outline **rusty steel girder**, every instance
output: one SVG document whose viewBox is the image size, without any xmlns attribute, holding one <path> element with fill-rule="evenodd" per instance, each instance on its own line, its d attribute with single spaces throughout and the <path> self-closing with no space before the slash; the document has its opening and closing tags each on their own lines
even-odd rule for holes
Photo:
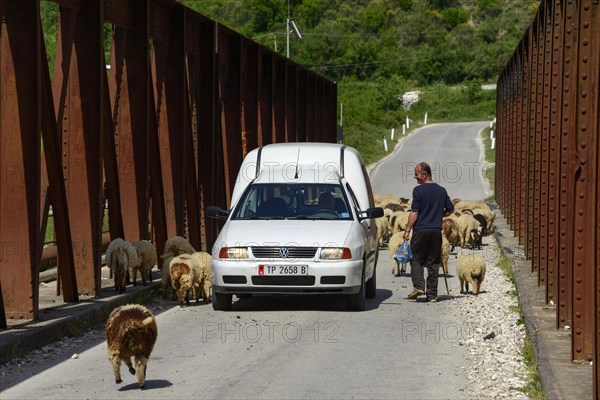
<svg viewBox="0 0 600 400">
<path fill-rule="evenodd" d="M 41 130 L 40 106 L 42 102 L 39 74 L 41 63 L 39 25 L 39 3 L 32 1 L 7 1 L 3 6 L 4 22 L 1 27 L 0 40 L 1 65 L 0 84 L 0 235 L 0 279 L 6 319 L 31 319 L 37 317 L 38 279 L 37 265 L 41 255 L 41 246 L 38 246 L 40 233 L 40 183 L 41 151 L 40 138 Z"/>
<path fill-rule="evenodd" d="M 280 141 L 335 140 L 336 84 L 172 0 L 57 0 L 58 31 L 54 73 L 51 81 L 41 32 L 39 1 L 0 0 L 2 27 L 0 31 L 0 127 L 1 180 L 0 191 L 1 293 L 0 326 L 6 325 L 6 319 L 36 319 L 38 306 L 38 271 L 49 210 L 52 205 L 59 263 L 59 287 L 66 302 L 79 301 L 79 295 L 101 296 L 100 279 L 103 222 L 107 222 L 111 238 L 122 237 L 130 241 L 152 239 L 160 255 L 168 236 L 186 236 L 197 250 L 210 250 L 218 232 L 219 222 L 205 218 L 203 208 L 213 203 L 227 208 L 241 159 L 253 148 Z M 110 48 L 105 50 L 104 35 L 110 32 Z M 108 221 L 103 221 L 105 203 L 108 207 Z M 104 58 L 110 49 L 110 68 Z"/>
<path fill-rule="evenodd" d="M 506 157 L 506 149 L 511 149 L 511 136 L 516 132 L 522 136 L 516 143 L 526 143 L 525 164 L 528 177 L 524 184 L 523 232 L 527 258 L 531 259 L 533 273 L 538 274 L 539 284 L 545 288 L 546 301 L 556 305 L 556 328 L 572 327 L 571 358 L 577 361 L 594 361 L 594 396 L 599 397 L 598 383 L 600 379 L 598 366 L 600 334 L 600 245 L 600 186 L 599 182 L 600 126 L 600 2 L 596 0 L 567 1 L 546 0 L 541 2 L 536 16 L 524 38 L 527 43 L 522 45 L 523 52 L 516 52 L 505 68 L 499 80 L 497 109 L 501 122 L 498 126 L 498 177 L 502 182 L 495 187 L 510 193 L 506 185 L 518 180 L 512 164 L 514 160 Z M 512 215 L 519 208 L 517 197 L 497 192 L 501 207 Z M 507 115 L 513 113 L 524 122 L 514 130 Z M 523 71 L 523 86 L 514 85 L 513 75 L 518 75 Z M 510 225 L 520 224 L 521 220 L 508 219 Z"/>
</svg>

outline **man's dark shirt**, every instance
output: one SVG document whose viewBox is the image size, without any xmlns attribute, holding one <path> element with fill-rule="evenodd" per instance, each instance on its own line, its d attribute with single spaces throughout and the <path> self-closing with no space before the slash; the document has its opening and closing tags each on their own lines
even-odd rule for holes
<svg viewBox="0 0 600 400">
<path fill-rule="evenodd" d="M 454 206 L 449 197 L 446 190 L 441 186 L 436 183 L 431 182 L 429 183 L 423 183 L 417 186 L 413 190 L 413 194 L 412 211 L 417 212 L 418 216 L 417 220 L 413 228 L 415 231 L 420 230 L 431 230 L 436 229 L 441 230 L 442 226 L 442 221 L 444 209 L 447 211 L 454 211 Z"/>
</svg>

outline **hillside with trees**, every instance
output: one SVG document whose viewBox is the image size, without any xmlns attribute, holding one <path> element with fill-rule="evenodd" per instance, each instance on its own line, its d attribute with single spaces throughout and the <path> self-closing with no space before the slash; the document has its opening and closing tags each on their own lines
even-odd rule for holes
<svg viewBox="0 0 600 400">
<path fill-rule="evenodd" d="M 350 76 L 363 80 L 381 77 L 388 78 L 395 76 L 424 85 L 436 83 L 455 84 L 477 79 L 487 82 L 495 82 L 499 72 L 510 56 L 536 11 L 539 1 L 525 0 L 289 0 L 289 14 L 302 33 L 302 40 L 291 38 L 290 57 L 296 61 L 335 81 Z M 273 49 L 276 41 L 278 52 L 285 53 L 285 25 L 288 14 L 288 2 L 284 0 L 246 0 L 242 1 L 222 0 L 181 0 L 182 3 L 212 18 Z"/>
<path fill-rule="evenodd" d="M 343 103 L 345 143 L 358 148 L 367 162 L 378 159 L 383 154 L 382 137 L 388 136 L 392 128 L 400 128 L 406 117 L 421 122 L 426 111 L 430 122 L 492 119 L 495 113 L 495 90 L 482 90 L 482 84 L 494 84 L 534 16 L 539 4 L 538 0 L 288 0 L 179 0 L 184 4 L 282 54 L 286 52 L 286 19 L 290 16 L 302 34 L 302 39 L 290 38 L 290 58 L 337 83 L 339 103 Z M 409 91 L 418 91 L 420 100 L 412 105 L 403 103 L 401 95 Z"/>
<path fill-rule="evenodd" d="M 183 4 L 282 54 L 286 52 L 286 21 L 289 15 L 302 34 L 302 39 L 290 37 L 290 58 L 337 83 L 339 103 L 343 103 L 345 143 L 359 148 L 367 161 L 377 159 L 382 153 L 381 139 L 394 127 L 399 128 L 406 117 L 418 121 L 428 112 L 428 122 L 482 120 L 492 118 L 495 112 L 495 90 L 482 90 L 482 84 L 493 84 L 533 18 L 539 4 L 538 0 L 178 0 Z M 46 0 L 41 0 L 41 14 L 49 62 L 52 69 L 56 44 L 57 4 Z M 416 90 L 420 96 L 418 102 L 411 105 L 402 101 L 402 94 Z M 105 50 L 108 58 L 110 43 L 110 28 L 105 26 Z"/>
</svg>

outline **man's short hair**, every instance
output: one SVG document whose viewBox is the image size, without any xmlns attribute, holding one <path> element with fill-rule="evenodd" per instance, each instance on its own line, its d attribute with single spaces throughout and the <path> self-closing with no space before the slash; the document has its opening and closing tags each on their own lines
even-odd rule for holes
<svg viewBox="0 0 600 400">
<path fill-rule="evenodd" d="M 431 167 L 425 162 L 424 162 L 419 163 L 419 164 L 421 172 L 423 172 L 427 174 L 427 176 L 432 176 Z"/>
</svg>

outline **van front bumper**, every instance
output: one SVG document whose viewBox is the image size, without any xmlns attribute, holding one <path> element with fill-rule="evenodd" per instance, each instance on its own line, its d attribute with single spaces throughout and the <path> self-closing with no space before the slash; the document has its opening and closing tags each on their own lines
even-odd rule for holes
<svg viewBox="0 0 600 400">
<path fill-rule="evenodd" d="M 217 260 L 213 259 L 213 292 L 234 294 L 239 293 L 263 293 L 312 294 L 316 293 L 353 294 L 360 290 L 363 264 L 362 260 L 323 261 L 319 262 L 312 261 L 294 263 L 273 261 L 266 262 L 258 261 L 239 261 Z M 265 266 L 284 266 L 307 266 L 307 275 L 267 275 Z"/>
</svg>

